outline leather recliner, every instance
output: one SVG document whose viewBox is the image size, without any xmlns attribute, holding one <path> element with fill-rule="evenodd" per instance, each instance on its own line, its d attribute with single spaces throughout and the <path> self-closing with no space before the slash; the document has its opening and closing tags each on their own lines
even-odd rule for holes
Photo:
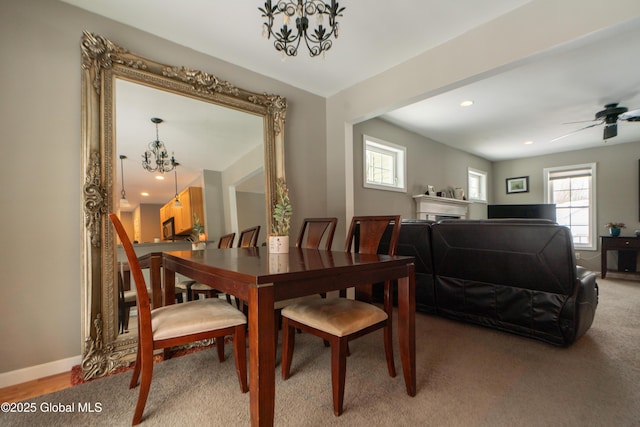
<svg viewBox="0 0 640 427">
<path fill-rule="evenodd" d="M 571 233 L 569 229 L 547 220 L 445 220 L 435 223 L 428 221 L 403 221 L 397 255 L 416 256 L 416 306 L 418 310 L 526 336 L 556 345 L 569 345 L 585 333 L 592 324 L 598 300 L 598 289 L 594 273 L 576 265 Z"/>
</svg>

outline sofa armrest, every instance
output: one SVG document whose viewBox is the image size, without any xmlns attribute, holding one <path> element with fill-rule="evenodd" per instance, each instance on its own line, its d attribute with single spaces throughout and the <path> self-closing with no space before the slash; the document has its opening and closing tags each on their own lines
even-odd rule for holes
<svg viewBox="0 0 640 427">
<path fill-rule="evenodd" d="M 575 305 L 576 324 L 574 341 L 582 336 L 590 327 L 593 321 L 598 301 L 598 287 L 595 274 L 581 266 L 576 266 L 576 283 L 577 289 Z"/>
</svg>

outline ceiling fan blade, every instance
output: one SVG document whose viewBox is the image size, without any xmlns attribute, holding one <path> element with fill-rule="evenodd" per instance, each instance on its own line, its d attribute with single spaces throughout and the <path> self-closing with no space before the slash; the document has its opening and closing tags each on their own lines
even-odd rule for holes
<svg viewBox="0 0 640 427">
<path fill-rule="evenodd" d="M 620 115 L 618 118 L 619 120 L 634 121 L 640 121 L 640 109 L 630 111 Z"/>
<path fill-rule="evenodd" d="M 604 122 L 600 121 L 599 122 L 576 130 L 556 138 L 552 139 L 551 142 L 554 142 L 564 138 L 572 135 L 586 129 L 601 125 Z"/>
</svg>

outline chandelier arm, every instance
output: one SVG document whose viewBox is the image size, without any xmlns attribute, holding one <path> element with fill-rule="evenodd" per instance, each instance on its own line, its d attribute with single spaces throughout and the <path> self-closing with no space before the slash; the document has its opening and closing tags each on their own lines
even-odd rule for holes
<svg viewBox="0 0 640 427">
<path fill-rule="evenodd" d="M 268 21 L 263 23 L 263 31 L 268 38 L 275 37 L 274 46 L 276 50 L 284 53 L 289 56 L 296 56 L 301 40 L 304 39 L 311 56 L 314 57 L 328 50 L 332 47 L 331 37 L 338 39 L 339 26 L 336 18 L 343 16 L 344 7 L 340 7 L 336 0 L 327 3 L 320 0 L 279 0 L 274 7 L 272 1 L 268 0 L 263 8 L 257 8 Z M 283 15 L 284 24 L 279 31 L 273 31 L 273 25 L 277 15 Z M 316 16 L 319 22 L 317 27 L 309 28 L 309 17 Z M 294 28 L 289 27 L 289 21 L 295 16 L 297 34 L 293 32 Z M 325 27 L 322 23 L 326 14 L 329 26 Z"/>
</svg>

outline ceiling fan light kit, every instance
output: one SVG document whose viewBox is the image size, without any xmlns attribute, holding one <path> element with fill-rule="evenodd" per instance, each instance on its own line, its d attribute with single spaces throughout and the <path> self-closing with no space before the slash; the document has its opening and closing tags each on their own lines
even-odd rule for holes
<svg viewBox="0 0 640 427">
<path fill-rule="evenodd" d="M 616 136 L 617 136 L 618 132 L 617 124 L 619 120 L 634 122 L 640 121 L 640 109 L 629 112 L 627 107 L 618 106 L 618 103 L 611 103 L 605 105 L 603 110 L 597 112 L 595 115 L 594 123 L 559 137 L 553 139 L 552 142 L 559 140 L 589 128 L 601 125 L 605 125 L 603 131 L 603 142 L 607 143 L 607 140 Z"/>
</svg>

